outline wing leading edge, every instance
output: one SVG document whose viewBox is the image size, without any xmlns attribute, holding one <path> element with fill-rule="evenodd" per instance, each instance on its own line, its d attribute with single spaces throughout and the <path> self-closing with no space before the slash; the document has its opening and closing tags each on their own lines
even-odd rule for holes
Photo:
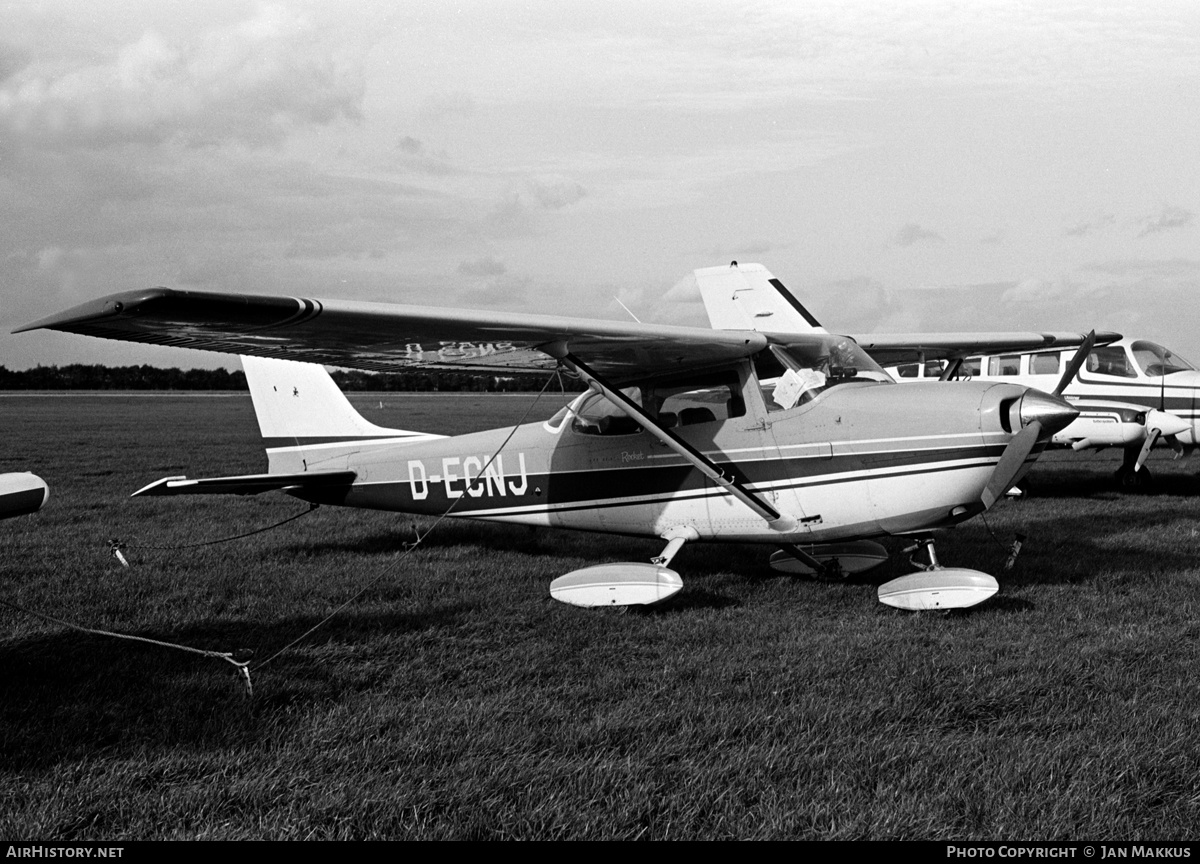
<svg viewBox="0 0 1200 864">
<path fill-rule="evenodd" d="M 765 336 L 754 332 L 601 321 L 561 317 L 345 301 L 186 291 L 158 288 L 110 295 L 20 327 L 15 332 L 50 329 L 112 339 L 307 362 L 372 371 L 393 371 L 415 367 L 480 371 L 551 370 L 569 352 L 617 380 L 681 365 L 693 368 L 717 365 L 758 353 L 768 344 Z"/>
</svg>

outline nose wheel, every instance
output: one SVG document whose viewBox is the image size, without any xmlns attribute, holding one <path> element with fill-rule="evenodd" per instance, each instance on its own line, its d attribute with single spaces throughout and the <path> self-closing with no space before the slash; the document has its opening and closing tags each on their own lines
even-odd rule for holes
<svg viewBox="0 0 1200 864">
<path fill-rule="evenodd" d="M 1145 491 L 1152 485 L 1152 476 L 1150 471 L 1144 464 L 1140 465 L 1140 448 L 1126 450 L 1123 463 L 1114 474 L 1114 478 L 1118 487 L 1123 491 Z"/>
</svg>

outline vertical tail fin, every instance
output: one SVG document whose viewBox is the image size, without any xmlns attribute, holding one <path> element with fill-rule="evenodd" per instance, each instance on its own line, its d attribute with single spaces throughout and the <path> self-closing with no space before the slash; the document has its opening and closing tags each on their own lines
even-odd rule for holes
<svg viewBox="0 0 1200 864">
<path fill-rule="evenodd" d="M 341 392 L 322 365 L 275 359 L 241 356 L 261 433 L 269 446 L 310 445 L 339 440 L 373 438 L 427 440 L 443 436 L 382 427 L 365 420 Z"/>
<path fill-rule="evenodd" d="M 762 265 L 750 263 L 739 265 L 733 261 L 729 266 L 697 269 L 694 275 L 713 328 L 789 333 L 827 332 L 791 292 Z"/>
</svg>

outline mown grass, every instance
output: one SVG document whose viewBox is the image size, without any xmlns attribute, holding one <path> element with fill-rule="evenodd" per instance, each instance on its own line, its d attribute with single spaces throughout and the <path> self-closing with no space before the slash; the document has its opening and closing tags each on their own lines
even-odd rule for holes
<svg viewBox="0 0 1200 864">
<path fill-rule="evenodd" d="M 766 551 L 746 546 L 688 546 L 674 562 L 687 586 L 671 605 L 650 611 L 579 610 L 549 600 L 548 582 L 571 569 L 601 560 L 644 560 L 660 551 L 658 542 L 462 522 L 443 523 L 409 559 L 400 553 L 429 520 L 324 507 L 273 532 L 178 553 L 130 547 L 128 570 L 110 556 L 107 540 L 173 546 L 265 526 L 305 507 L 287 497 L 128 500 L 129 492 L 163 475 L 255 472 L 265 465 L 248 398 L 80 396 L 0 398 L 1 471 L 34 470 L 51 484 L 53 498 L 41 514 L 1 523 L 0 598 L 83 624 L 220 651 L 251 649 L 259 665 L 365 586 L 365 595 L 304 642 L 254 670 L 255 696 L 248 699 L 231 666 L 219 660 L 81 634 L 0 606 L 0 836 L 14 839 L 277 838 L 713 838 L 1182 839 L 1200 828 L 1200 706 L 1192 686 L 1197 663 L 1200 510 L 1195 465 L 1155 454 L 1158 494 L 1118 497 L 1106 484 L 1118 457 L 1048 454 L 1029 476 L 1032 493 L 939 538 L 943 563 L 984 569 L 1002 579 L 1002 595 L 975 609 L 949 615 L 905 614 L 876 603 L 875 586 L 908 570 L 902 556 L 848 584 L 824 584 L 775 575 L 765 567 Z M 426 397 L 394 395 L 357 399 L 376 422 L 448 433 L 517 421 L 532 397 Z M 1015 531 L 1029 535 L 1014 570 L 1002 569 Z"/>
</svg>

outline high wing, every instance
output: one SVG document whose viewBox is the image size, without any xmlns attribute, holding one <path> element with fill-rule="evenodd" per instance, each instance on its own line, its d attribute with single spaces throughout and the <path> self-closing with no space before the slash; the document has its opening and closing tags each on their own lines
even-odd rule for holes
<svg viewBox="0 0 1200 864">
<path fill-rule="evenodd" d="M 986 354 L 1015 353 L 1052 350 L 1077 347 L 1085 341 L 1087 333 L 1055 332 L 909 333 L 860 335 L 853 337 L 866 352 L 881 366 L 896 365 L 900 363 L 962 358 Z M 1104 345 L 1121 339 L 1121 334 L 1110 331 L 1096 331 L 1095 345 Z"/>
<path fill-rule="evenodd" d="M 756 354 L 767 346 L 767 338 L 759 333 L 546 316 L 345 301 L 156 289 L 110 295 L 18 328 L 14 333 L 43 328 L 106 338 L 386 372 L 414 367 L 488 371 L 553 369 L 567 353 L 586 360 L 590 367 L 618 381 L 677 366 L 702 369 Z"/>
<path fill-rule="evenodd" d="M 771 334 L 781 341 L 785 334 L 826 333 L 816 319 L 779 280 L 760 264 L 734 262 L 726 267 L 703 268 L 694 271 L 694 279 L 713 328 L 719 330 L 749 330 Z M 857 334 L 852 337 L 878 364 L 888 366 L 908 362 L 962 358 L 974 355 L 1049 350 L 1076 347 L 1084 341 L 1086 334 L 1069 332 L 988 332 L 948 333 Z M 1096 345 L 1103 345 L 1121 339 L 1121 334 L 1109 331 L 1097 332 Z"/>
</svg>

